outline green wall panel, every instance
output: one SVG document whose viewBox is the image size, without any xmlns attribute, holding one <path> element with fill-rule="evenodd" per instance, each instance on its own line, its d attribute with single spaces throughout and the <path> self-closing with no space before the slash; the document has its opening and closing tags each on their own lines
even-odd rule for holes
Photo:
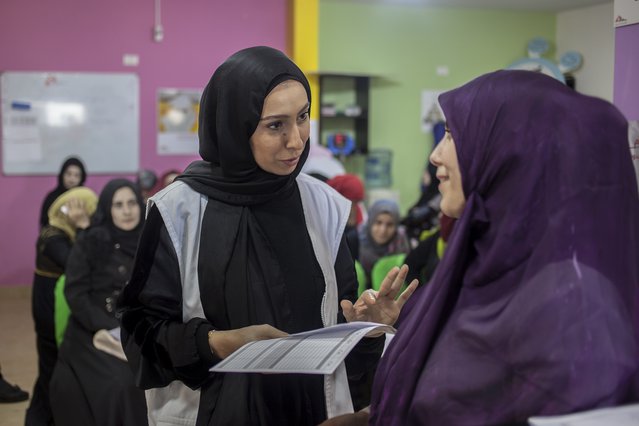
<svg viewBox="0 0 639 426">
<path fill-rule="evenodd" d="M 319 44 L 319 67 L 321 71 L 342 72 L 380 76 L 371 82 L 369 148 L 389 148 L 393 150 L 393 189 L 399 190 L 401 203 L 404 211 L 418 199 L 421 175 L 432 144 L 432 136 L 421 131 L 420 122 L 422 89 L 447 90 L 458 86 L 481 74 L 502 68 L 526 55 L 526 44 L 531 38 L 541 36 L 555 44 L 555 14 L 472 9 L 438 8 L 429 7 L 320 1 Z M 363 158 L 346 159 L 346 168 L 363 175 Z M 443 65 L 449 68 L 449 76 L 437 76 L 436 68 Z M 545 55 L 552 59 L 554 51 Z"/>
</svg>

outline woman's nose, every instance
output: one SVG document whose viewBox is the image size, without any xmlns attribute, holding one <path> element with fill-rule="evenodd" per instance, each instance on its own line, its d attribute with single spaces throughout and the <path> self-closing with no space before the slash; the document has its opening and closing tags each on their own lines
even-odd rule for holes
<svg viewBox="0 0 639 426">
<path fill-rule="evenodd" d="M 441 164 L 440 159 L 440 149 L 441 145 L 439 143 L 432 152 L 429 158 L 430 163 L 438 168 Z"/>
<path fill-rule="evenodd" d="M 286 143 L 286 147 L 290 149 L 299 149 L 303 146 L 304 142 L 301 138 L 301 134 L 300 130 L 297 125 L 293 126 L 291 131 L 288 135 Z"/>
</svg>

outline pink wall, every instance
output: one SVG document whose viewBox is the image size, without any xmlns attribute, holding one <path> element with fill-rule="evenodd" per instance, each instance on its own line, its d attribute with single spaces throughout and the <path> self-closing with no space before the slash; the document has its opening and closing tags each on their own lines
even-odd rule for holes
<svg viewBox="0 0 639 426">
<path fill-rule="evenodd" d="M 629 120 L 639 120 L 639 56 L 638 52 L 639 40 L 639 24 L 629 25 L 630 26 L 619 27 L 615 29 L 615 55 L 614 78 L 614 91 L 613 95 L 614 103 Z"/>
<path fill-rule="evenodd" d="M 115 0 L 105 1 L 69 0 L 44 1 L 30 0 L 2 0 L 0 4 L 0 71 L 76 71 L 133 72 L 138 74 L 140 82 L 140 167 L 154 169 L 159 174 L 170 168 L 183 169 L 195 156 L 157 156 L 156 151 L 155 95 L 158 87 L 203 87 L 216 67 L 229 55 L 240 48 L 259 44 L 285 49 L 287 38 L 287 0 L 237 0 L 231 1 L 199 0 L 162 0 L 162 20 L 165 36 L 161 43 L 154 43 L 151 35 L 154 22 L 154 0 Z M 20 177 L 0 175 L 0 286 L 31 285 L 40 206 L 45 194 L 56 185 L 56 177 Z M 89 171 L 88 186 L 97 191 L 113 176 L 94 176 Z M 122 66 L 123 53 L 139 54 L 139 67 Z"/>
</svg>

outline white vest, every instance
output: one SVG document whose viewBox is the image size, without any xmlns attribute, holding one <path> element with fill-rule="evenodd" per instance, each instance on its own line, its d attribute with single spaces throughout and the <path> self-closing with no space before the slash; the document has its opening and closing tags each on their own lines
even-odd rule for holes
<svg viewBox="0 0 639 426">
<path fill-rule="evenodd" d="M 202 221 L 208 200 L 207 196 L 198 193 L 181 181 L 177 181 L 148 200 L 147 212 L 154 204 L 158 208 L 177 254 L 180 271 L 183 299 L 183 322 L 197 317 L 204 318 L 200 296 L 197 269 Z M 321 315 L 324 326 L 336 325 L 338 310 L 338 291 L 334 267 L 343 232 L 350 212 L 350 202 L 323 182 L 301 173 L 297 180 L 308 231 L 316 257 L 325 279 L 325 290 L 321 307 Z M 149 425 L 194 425 L 197 416 L 200 392 L 191 390 L 178 380 L 165 387 L 146 390 Z M 324 387 L 328 418 L 353 411 L 344 362 L 333 374 L 325 376 Z"/>
</svg>

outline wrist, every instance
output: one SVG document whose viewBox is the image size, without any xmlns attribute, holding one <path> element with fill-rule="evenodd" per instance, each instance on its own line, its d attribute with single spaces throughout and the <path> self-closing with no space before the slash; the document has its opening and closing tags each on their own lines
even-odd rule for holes
<svg viewBox="0 0 639 426">
<path fill-rule="evenodd" d="M 208 333 L 212 328 L 212 324 L 202 321 L 200 325 L 198 325 L 196 331 L 195 340 L 197 348 L 197 352 L 201 360 L 206 364 L 213 365 L 220 361 L 220 358 L 215 355 L 212 350 L 209 342 Z"/>
<path fill-rule="evenodd" d="M 222 359 L 226 358 L 229 354 L 227 347 L 227 332 L 223 331 L 215 330 L 210 330 L 208 333 L 208 340 L 210 349 L 214 356 L 218 358 Z"/>
<path fill-rule="evenodd" d="M 208 333 L 208 342 L 209 348 L 211 352 L 214 356 L 219 357 L 215 349 L 214 339 L 215 340 L 214 334 L 216 333 L 216 330 L 209 330 Z"/>
</svg>

